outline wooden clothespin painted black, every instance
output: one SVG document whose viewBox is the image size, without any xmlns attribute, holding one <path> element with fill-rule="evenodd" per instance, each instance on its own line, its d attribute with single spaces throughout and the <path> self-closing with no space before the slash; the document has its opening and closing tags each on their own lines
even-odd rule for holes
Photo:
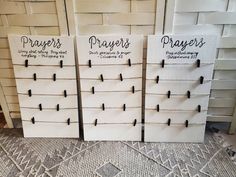
<svg viewBox="0 0 236 177">
<path fill-rule="evenodd" d="M 70 125 L 70 118 L 67 119 L 67 124 Z"/>
<path fill-rule="evenodd" d="M 64 97 L 67 97 L 67 92 L 68 91 L 64 90 Z"/>
<path fill-rule="evenodd" d="M 42 111 L 42 104 L 40 102 L 39 106 L 39 110 Z"/>
<path fill-rule="evenodd" d="M 25 60 L 25 67 L 28 67 L 28 60 Z"/>
<path fill-rule="evenodd" d="M 170 89 L 167 93 L 167 97 L 170 98 L 171 93 Z"/>
<path fill-rule="evenodd" d="M 135 93 L 135 86 L 132 86 L 132 93 Z"/>
<path fill-rule="evenodd" d="M 199 113 L 200 111 L 201 113 L 201 105 L 198 105 L 197 109 Z"/>
<path fill-rule="evenodd" d="M 94 126 L 97 126 L 97 119 L 95 119 Z"/>
<path fill-rule="evenodd" d="M 137 120 L 135 119 L 133 123 L 133 126 L 136 126 Z"/>
<path fill-rule="evenodd" d="M 170 126 L 171 120 L 169 117 L 167 124 L 169 126 Z"/>
<path fill-rule="evenodd" d="M 191 95 L 191 93 L 188 89 L 187 94 L 187 98 L 190 99 Z"/>
<path fill-rule="evenodd" d="M 161 111 L 160 110 L 160 108 L 159 103 L 156 107 L 157 112 Z"/>
<path fill-rule="evenodd" d="M 33 116 L 31 119 L 32 124 L 35 124 L 35 118 Z"/>
<path fill-rule="evenodd" d="M 187 119 L 185 122 L 185 127 L 188 127 L 189 123 Z"/>
<path fill-rule="evenodd" d="M 197 66 L 199 69 L 200 65 L 200 62 L 201 64 L 200 59 L 197 59 L 196 63 L 197 61 Z"/>
<path fill-rule="evenodd" d="M 30 97 L 32 96 L 32 92 L 30 88 L 28 91 L 29 98 Z"/>
<path fill-rule="evenodd" d="M 92 94 L 95 94 L 95 89 L 96 88 L 92 87 Z"/>
<path fill-rule="evenodd" d="M 100 76 L 101 81 L 103 82 L 104 80 L 102 73 Z"/>
<path fill-rule="evenodd" d="M 123 107 L 123 111 L 127 110 L 126 109 L 126 104 L 124 104 Z"/>
<path fill-rule="evenodd" d="M 105 111 L 105 104 L 103 102 L 102 106 L 102 110 Z"/>
<path fill-rule="evenodd" d="M 120 74 L 120 81 L 123 81 L 123 77 L 121 73 Z"/>
<path fill-rule="evenodd" d="M 159 81 L 159 76 L 157 76 L 156 78 L 156 82 L 158 85 Z"/>
<path fill-rule="evenodd" d="M 59 104 L 57 104 L 56 109 L 58 112 L 60 108 L 59 105 Z"/>
<path fill-rule="evenodd" d="M 131 66 L 131 61 L 132 60 L 128 59 L 128 64 L 130 68 Z"/>
<path fill-rule="evenodd" d="M 89 60 L 88 63 L 88 64 L 91 69 L 92 65 L 91 60 Z"/>
<path fill-rule="evenodd" d="M 33 80 L 36 81 L 37 79 L 36 73 L 34 73 L 33 76 Z"/>
<path fill-rule="evenodd" d="M 60 68 L 63 68 L 63 60 L 60 60 Z"/>
<path fill-rule="evenodd" d="M 53 81 L 56 81 L 56 74 L 54 72 L 53 77 Z"/>
<path fill-rule="evenodd" d="M 203 84 L 204 78 L 203 76 L 200 76 L 200 84 Z"/>
<path fill-rule="evenodd" d="M 164 68 L 165 62 L 164 58 L 161 63 L 161 67 Z"/>
</svg>

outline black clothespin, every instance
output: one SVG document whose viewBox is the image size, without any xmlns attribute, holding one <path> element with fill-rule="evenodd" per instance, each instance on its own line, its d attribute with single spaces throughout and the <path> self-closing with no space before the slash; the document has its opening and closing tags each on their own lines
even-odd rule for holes
<svg viewBox="0 0 236 177">
<path fill-rule="evenodd" d="M 60 60 L 60 68 L 63 68 L 63 60 Z"/>
<path fill-rule="evenodd" d="M 70 125 L 70 118 L 67 119 L 67 124 Z"/>
<path fill-rule="evenodd" d="M 159 76 L 157 76 L 156 79 L 156 83 L 159 83 Z"/>
<path fill-rule="evenodd" d="M 58 112 L 60 108 L 59 105 L 59 104 L 57 104 L 56 109 Z"/>
<path fill-rule="evenodd" d="M 159 103 L 156 107 L 157 112 L 161 111 L 160 110 L 160 108 Z"/>
<path fill-rule="evenodd" d="M 188 89 L 187 94 L 187 98 L 190 99 L 191 95 L 191 93 Z"/>
<path fill-rule="evenodd" d="M 42 104 L 40 102 L 39 106 L 39 110 L 42 111 Z"/>
<path fill-rule="evenodd" d="M 198 105 L 197 109 L 199 113 L 200 111 L 201 113 L 201 105 Z"/>
<path fill-rule="evenodd" d="M 126 109 L 126 104 L 124 104 L 123 107 L 123 111 L 127 110 Z"/>
<path fill-rule="evenodd" d="M 102 107 L 103 112 L 105 109 L 105 104 L 103 102 Z"/>
<path fill-rule="evenodd" d="M 28 60 L 25 60 L 25 67 L 28 67 Z"/>
<path fill-rule="evenodd" d="M 120 74 L 120 81 L 123 81 L 123 77 L 121 73 Z"/>
<path fill-rule="evenodd" d="M 54 72 L 53 77 L 53 81 L 56 81 L 56 74 Z"/>
<path fill-rule="evenodd" d="M 197 61 L 197 66 L 199 69 L 200 65 L 200 62 L 201 64 L 200 59 L 197 59 L 196 63 Z"/>
<path fill-rule="evenodd" d="M 33 76 L 34 81 L 38 80 L 37 79 L 36 73 L 34 73 Z"/>
<path fill-rule="evenodd" d="M 132 93 L 135 93 L 135 86 L 132 86 Z"/>
<path fill-rule="evenodd" d="M 92 94 L 95 94 L 95 89 L 96 88 L 92 87 Z"/>
<path fill-rule="evenodd" d="M 97 126 L 97 119 L 95 119 L 94 126 Z"/>
<path fill-rule="evenodd" d="M 64 97 L 67 97 L 67 92 L 68 91 L 64 90 Z"/>
<path fill-rule="evenodd" d="M 167 97 L 170 98 L 171 93 L 170 89 L 167 93 Z"/>
<path fill-rule="evenodd" d="M 100 77 L 102 82 L 104 81 L 103 75 L 101 73 Z"/>
<path fill-rule="evenodd" d="M 170 126 L 171 120 L 169 117 L 167 124 L 169 126 Z"/>
<path fill-rule="evenodd" d="M 185 122 L 185 127 L 188 127 L 189 123 L 187 119 Z"/>
<path fill-rule="evenodd" d="M 163 67 L 164 69 L 165 61 L 163 58 L 161 65 L 162 69 Z"/>
<path fill-rule="evenodd" d="M 35 124 L 35 118 L 33 116 L 31 119 L 32 124 Z"/>
<path fill-rule="evenodd" d="M 131 66 L 131 61 L 132 60 L 128 59 L 128 64 L 130 68 Z"/>
<path fill-rule="evenodd" d="M 29 98 L 30 97 L 32 96 L 32 92 L 30 88 L 28 91 Z"/>
<path fill-rule="evenodd" d="M 204 78 L 203 76 L 200 76 L 200 84 L 203 84 Z"/>
<path fill-rule="evenodd" d="M 133 126 L 136 126 L 137 120 L 135 119 L 133 123 Z"/>
<path fill-rule="evenodd" d="M 90 69 L 92 67 L 91 60 L 89 60 L 88 62 Z"/>
</svg>

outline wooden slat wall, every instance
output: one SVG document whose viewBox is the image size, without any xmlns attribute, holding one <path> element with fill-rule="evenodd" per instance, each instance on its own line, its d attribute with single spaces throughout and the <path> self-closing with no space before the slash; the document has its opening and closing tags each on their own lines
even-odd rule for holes
<svg viewBox="0 0 236 177">
<path fill-rule="evenodd" d="M 177 34 L 214 34 L 218 36 L 218 51 L 214 74 L 214 81 L 213 79 L 208 115 L 208 121 L 215 121 L 230 122 L 235 121 L 234 109 L 236 101 L 236 31 L 236 0 L 168 0 L 170 7 L 167 4 L 167 8 L 171 8 L 175 7 L 173 12 L 167 12 L 171 18 L 169 18 L 170 20 L 165 26 L 165 32 L 169 32 Z"/>
<path fill-rule="evenodd" d="M 20 113 L 16 88 L 12 63 L 11 59 L 7 37 L 8 34 L 21 34 L 44 35 L 67 35 L 68 33 L 67 29 L 66 22 L 65 14 L 63 9 L 65 9 L 63 0 L 42 0 L 36 1 L 32 0 L 0 0 L 0 85 L 2 88 L 5 100 L 7 104 L 4 109 L 8 109 L 11 118 L 20 118 Z"/>
</svg>

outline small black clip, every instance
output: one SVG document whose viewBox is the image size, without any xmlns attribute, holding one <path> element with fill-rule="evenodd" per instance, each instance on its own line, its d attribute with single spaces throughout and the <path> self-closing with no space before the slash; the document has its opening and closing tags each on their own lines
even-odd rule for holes
<svg viewBox="0 0 236 177">
<path fill-rule="evenodd" d="M 104 81 L 103 75 L 101 73 L 100 77 L 102 82 Z"/>
<path fill-rule="evenodd" d="M 161 111 L 160 110 L 160 108 L 159 103 L 156 107 L 157 112 Z"/>
<path fill-rule="evenodd" d="M 97 126 L 97 119 L 95 119 L 94 126 Z"/>
<path fill-rule="evenodd" d="M 28 91 L 29 98 L 30 97 L 32 96 L 32 92 L 30 88 Z"/>
<path fill-rule="evenodd" d="M 126 109 L 126 104 L 124 104 L 123 107 L 123 111 L 127 110 Z"/>
<path fill-rule="evenodd" d="M 28 60 L 25 60 L 25 67 L 28 67 Z"/>
<path fill-rule="evenodd" d="M 103 112 L 105 109 L 105 104 L 103 102 L 102 107 Z"/>
<path fill-rule="evenodd" d="M 197 66 L 199 69 L 200 65 L 200 59 L 197 59 Z"/>
<path fill-rule="evenodd" d="M 58 112 L 60 108 L 59 109 L 59 104 L 57 104 L 56 109 Z"/>
<path fill-rule="evenodd" d="M 95 94 L 95 89 L 96 88 L 92 87 L 92 94 Z"/>
<path fill-rule="evenodd" d="M 67 97 L 67 92 L 68 91 L 64 90 L 64 97 Z"/>
<path fill-rule="evenodd" d="M 32 124 L 35 124 L 35 118 L 33 116 L 31 119 Z"/>
<path fill-rule="evenodd" d="M 167 94 L 167 97 L 170 98 L 171 93 L 170 89 Z"/>
<path fill-rule="evenodd" d="M 197 107 L 198 112 L 201 112 L 201 105 L 198 105 L 198 109 Z"/>
<path fill-rule="evenodd" d="M 187 119 L 185 122 L 185 127 L 188 127 L 189 123 Z"/>
<path fill-rule="evenodd" d="M 131 66 L 131 61 L 132 60 L 128 59 L 128 64 L 130 68 Z"/>
<path fill-rule="evenodd" d="M 121 73 L 120 74 L 120 81 L 123 81 L 123 77 Z"/>
<path fill-rule="evenodd" d="M 53 77 L 53 81 L 56 81 L 56 74 L 54 72 Z"/>
<path fill-rule="evenodd" d="M 164 69 L 165 61 L 163 58 L 161 65 L 162 69 L 163 67 Z"/>
<path fill-rule="evenodd" d="M 187 94 L 187 98 L 190 99 L 191 95 L 191 93 L 188 89 Z"/>
<path fill-rule="evenodd" d="M 39 110 L 42 111 L 42 104 L 39 104 Z"/>
<path fill-rule="evenodd" d="M 60 60 L 60 68 L 63 68 L 63 60 Z"/>
<path fill-rule="evenodd" d="M 67 124 L 70 125 L 70 118 L 67 119 Z"/>
<path fill-rule="evenodd" d="M 200 84 L 203 84 L 204 78 L 203 76 L 200 76 Z"/>
<path fill-rule="evenodd" d="M 159 76 L 157 76 L 156 79 L 156 83 L 159 83 Z"/>
<path fill-rule="evenodd" d="M 132 93 L 135 93 L 135 86 L 132 86 Z"/>
<path fill-rule="evenodd" d="M 137 120 L 135 119 L 133 123 L 133 126 L 136 126 Z"/>
<path fill-rule="evenodd" d="M 33 76 L 34 81 L 38 80 L 37 79 L 36 73 L 34 73 Z"/>
<path fill-rule="evenodd" d="M 92 67 L 91 60 L 89 60 L 88 62 L 90 69 Z"/>
<path fill-rule="evenodd" d="M 171 120 L 169 117 L 167 124 L 169 126 L 170 126 Z"/>
</svg>

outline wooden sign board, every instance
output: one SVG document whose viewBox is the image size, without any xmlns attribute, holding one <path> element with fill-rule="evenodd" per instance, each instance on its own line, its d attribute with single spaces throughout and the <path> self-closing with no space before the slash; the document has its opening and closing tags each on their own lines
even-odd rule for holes
<svg viewBox="0 0 236 177">
<path fill-rule="evenodd" d="M 153 36 L 148 36 L 147 66 L 146 64 L 146 82 L 145 105 L 145 141 L 150 142 L 202 142 L 204 138 L 207 111 L 212 78 L 216 51 L 216 36 L 192 35 L 171 35 Z"/>
<path fill-rule="evenodd" d="M 41 36 L 17 35 L 9 35 L 9 41 L 16 82 L 22 120 L 24 135 L 26 137 L 79 137 L 78 107 L 76 74 L 73 37 Z"/>
<path fill-rule="evenodd" d="M 109 36 L 96 35 L 82 36 L 77 37 L 78 57 L 81 92 L 84 134 L 84 140 L 126 140 L 141 141 L 141 117 L 142 95 L 142 74 L 143 40 L 142 36 L 121 36 L 111 35 Z"/>
</svg>

